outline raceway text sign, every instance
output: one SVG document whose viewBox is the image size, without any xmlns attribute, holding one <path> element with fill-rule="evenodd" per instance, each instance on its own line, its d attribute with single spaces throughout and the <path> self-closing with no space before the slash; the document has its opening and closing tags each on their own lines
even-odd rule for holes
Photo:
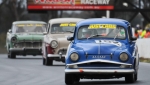
<svg viewBox="0 0 150 85">
<path fill-rule="evenodd" d="M 27 0 L 28 10 L 113 10 L 114 8 L 113 4 L 114 0 Z"/>
</svg>

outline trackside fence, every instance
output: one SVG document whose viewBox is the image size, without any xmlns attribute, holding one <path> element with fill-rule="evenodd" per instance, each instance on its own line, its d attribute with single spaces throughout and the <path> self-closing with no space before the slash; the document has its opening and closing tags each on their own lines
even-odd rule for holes
<svg viewBox="0 0 150 85">
<path fill-rule="evenodd" d="M 139 57 L 148 58 L 150 58 L 150 38 L 145 38 L 141 39 L 137 39 L 136 43 L 138 47 Z"/>
</svg>

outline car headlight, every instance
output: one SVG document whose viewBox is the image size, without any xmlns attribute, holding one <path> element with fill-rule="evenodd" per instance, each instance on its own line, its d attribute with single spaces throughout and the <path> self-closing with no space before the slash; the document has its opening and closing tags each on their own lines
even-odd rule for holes
<svg viewBox="0 0 150 85">
<path fill-rule="evenodd" d="M 51 42 L 51 47 L 53 48 L 57 48 L 58 46 L 58 42 L 54 40 L 52 41 Z"/>
<path fill-rule="evenodd" d="M 72 53 L 70 57 L 73 62 L 74 60 L 74 62 L 78 60 L 79 58 L 78 54 L 76 53 Z"/>
<path fill-rule="evenodd" d="M 121 53 L 120 58 L 120 60 L 124 62 L 128 60 L 128 54 L 124 53 Z"/>
<path fill-rule="evenodd" d="M 17 43 L 17 38 L 16 37 L 12 37 L 11 40 L 11 42 L 15 43 L 16 41 Z"/>
</svg>

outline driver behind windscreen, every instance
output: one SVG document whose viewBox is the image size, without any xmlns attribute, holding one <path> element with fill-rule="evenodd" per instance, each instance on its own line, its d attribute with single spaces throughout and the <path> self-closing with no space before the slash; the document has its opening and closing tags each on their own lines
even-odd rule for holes
<svg viewBox="0 0 150 85">
<path fill-rule="evenodd" d="M 55 33 L 63 32 L 62 28 L 60 27 L 54 27 L 52 32 L 57 32 Z"/>
<path fill-rule="evenodd" d="M 20 33 L 25 32 L 24 28 L 22 27 L 18 27 L 16 31 L 16 33 Z"/>
<path fill-rule="evenodd" d="M 86 38 L 90 37 L 92 33 L 91 32 L 89 29 L 85 28 L 83 28 L 82 31 L 82 38 Z"/>
<path fill-rule="evenodd" d="M 34 32 L 43 32 L 43 31 L 42 27 L 37 26 L 34 30 Z"/>
</svg>

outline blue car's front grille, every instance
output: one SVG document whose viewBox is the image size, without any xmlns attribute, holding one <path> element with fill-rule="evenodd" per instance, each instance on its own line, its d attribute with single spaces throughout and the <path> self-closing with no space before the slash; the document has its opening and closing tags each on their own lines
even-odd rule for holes
<svg viewBox="0 0 150 85">
<path fill-rule="evenodd" d="M 111 60 L 112 59 L 111 55 L 89 55 L 85 57 L 89 60 L 94 59 L 98 59 Z"/>
<path fill-rule="evenodd" d="M 78 63 L 78 67 L 87 68 L 119 68 L 120 66 L 120 64 L 107 63 L 101 62 L 90 62 L 92 63 L 79 64 Z"/>
</svg>

